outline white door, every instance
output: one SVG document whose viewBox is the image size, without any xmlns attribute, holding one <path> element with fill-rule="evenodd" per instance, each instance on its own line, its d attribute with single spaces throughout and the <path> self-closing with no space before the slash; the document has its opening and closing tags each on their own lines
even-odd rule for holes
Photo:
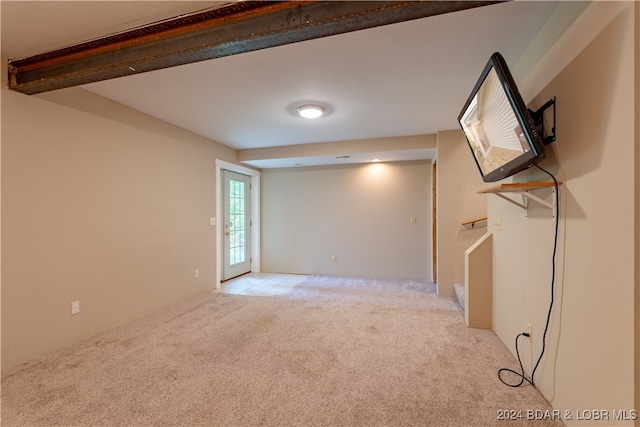
<svg viewBox="0 0 640 427">
<path fill-rule="evenodd" d="M 251 247 L 250 188 L 250 180 L 249 176 L 226 170 L 222 170 L 223 188 L 223 275 L 222 280 L 226 280 L 246 273 L 251 271 Z"/>
</svg>

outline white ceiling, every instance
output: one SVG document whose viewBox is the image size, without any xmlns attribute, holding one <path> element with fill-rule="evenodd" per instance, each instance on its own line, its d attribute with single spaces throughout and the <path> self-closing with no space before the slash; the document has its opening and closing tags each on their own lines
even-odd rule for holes
<svg viewBox="0 0 640 427">
<path fill-rule="evenodd" d="M 234 148 L 242 149 L 411 135 L 433 134 L 439 131 L 458 128 L 456 118 L 479 74 L 492 52 L 500 51 L 512 67 L 558 3 L 550 1 L 514 1 L 314 40 L 85 85 L 84 88 Z M 14 59 L 48 51 L 189 12 L 216 6 L 222 2 L 166 1 L 116 1 L 60 2 L 2 1 L 2 57 Z M 321 119 L 307 120 L 294 116 L 295 106 L 306 102 L 319 102 L 328 106 L 331 113 Z M 280 159 L 259 162 L 260 167 L 291 166 L 298 163 L 323 164 L 335 162 L 335 155 L 323 159 Z M 403 153 L 411 158 L 429 158 L 434 150 L 416 150 L 416 153 Z M 365 161 L 355 155 L 353 161 Z"/>
<path fill-rule="evenodd" d="M 21 0 L 15 1 L 1 0 L 2 16 L 1 24 L 2 47 L 2 56 L 11 60 L 36 55 L 142 26 L 188 13 L 220 6 L 229 2 L 199 1 L 148 1 L 144 0 L 130 1 L 115 0 L 99 1 L 31 1 Z"/>
</svg>

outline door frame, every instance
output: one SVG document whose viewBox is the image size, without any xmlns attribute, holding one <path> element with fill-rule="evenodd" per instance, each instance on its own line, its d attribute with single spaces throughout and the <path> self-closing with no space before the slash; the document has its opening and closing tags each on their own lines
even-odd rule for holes
<svg viewBox="0 0 640 427">
<path fill-rule="evenodd" d="M 252 244 L 251 239 L 252 220 L 251 217 L 251 178 L 250 176 L 225 169 L 221 169 L 222 185 L 222 211 L 223 231 L 222 274 L 221 281 L 225 281 L 244 274 L 251 271 L 252 258 L 251 253 Z M 238 184 L 242 184 L 243 193 L 241 199 L 238 199 L 238 193 L 233 195 L 236 200 L 236 203 L 242 200 L 242 210 L 238 212 L 239 205 L 231 203 L 231 187 L 234 182 Z M 234 263 L 231 263 L 232 240 L 235 246 L 240 243 L 242 247 L 242 255 L 240 259 L 236 259 Z M 241 213 L 243 213 L 242 218 L 233 218 L 233 223 L 230 215 Z M 231 237 L 239 237 L 237 233 L 241 230 L 242 243 Z M 234 255 L 239 255 L 235 250 Z"/>
<path fill-rule="evenodd" d="M 251 201 L 251 208 L 250 217 L 252 224 L 250 233 L 251 237 L 251 248 L 250 255 L 252 260 L 251 265 L 251 272 L 260 272 L 260 180 L 260 171 L 256 170 L 218 159 L 216 159 L 216 165 L 215 169 L 216 177 L 216 223 L 215 227 L 216 235 L 216 289 L 220 288 L 223 271 L 223 218 L 222 205 L 223 201 L 222 174 L 223 169 L 250 176 L 251 189 L 250 193 Z"/>
<path fill-rule="evenodd" d="M 435 158 L 432 162 L 432 282 L 438 283 L 438 240 L 437 238 L 438 234 L 437 219 L 438 221 L 437 198 L 437 161 Z"/>
</svg>

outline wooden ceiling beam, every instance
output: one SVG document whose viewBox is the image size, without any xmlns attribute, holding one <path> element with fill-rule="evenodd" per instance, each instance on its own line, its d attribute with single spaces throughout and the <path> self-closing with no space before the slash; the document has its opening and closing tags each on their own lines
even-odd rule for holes
<svg viewBox="0 0 640 427">
<path fill-rule="evenodd" d="M 32 57 L 9 61 L 9 88 L 27 94 L 33 94 L 166 68 L 328 36 L 447 13 L 497 3 L 497 1 L 305 1 L 247 1 L 230 3 L 219 8 L 173 19 Z"/>
</svg>

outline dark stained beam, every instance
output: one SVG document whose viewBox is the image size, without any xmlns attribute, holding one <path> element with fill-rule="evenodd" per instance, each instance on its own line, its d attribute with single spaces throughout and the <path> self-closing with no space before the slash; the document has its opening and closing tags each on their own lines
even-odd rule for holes
<svg viewBox="0 0 640 427">
<path fill-rule="evenodd" d="M 201 61 L 323 37 L 416 19 L 497 3 L 498 1 L 308 1 L 248 1 L 232 3 L 220 8 L 170 20 L 59 50 L 23 59 L 9 61 L 9 88 L 27 94 L 33 94 Z"/>
</svg>

